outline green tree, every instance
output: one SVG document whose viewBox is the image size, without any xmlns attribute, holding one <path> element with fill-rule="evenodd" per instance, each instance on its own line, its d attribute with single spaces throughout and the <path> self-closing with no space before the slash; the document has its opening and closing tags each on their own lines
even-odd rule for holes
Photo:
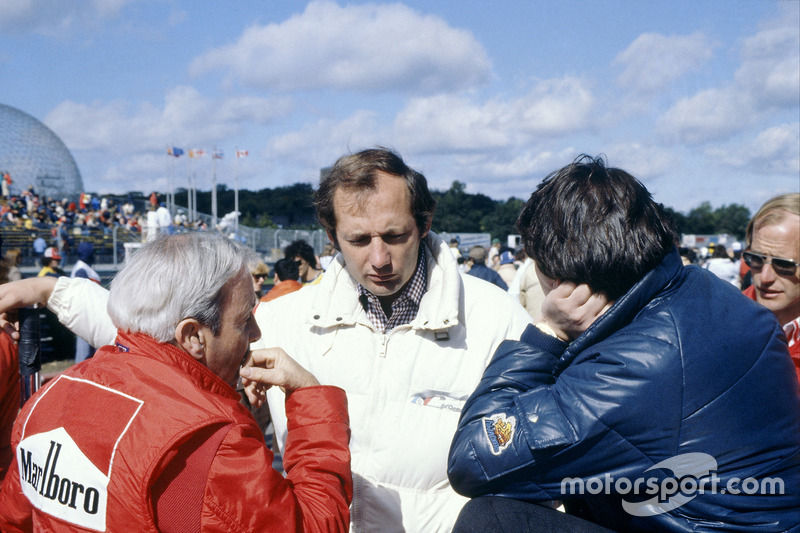
<svg viewBox="0 0 800 533">
<path fill-rule="evenodd" d="M 732 204 L 717 208 L 714 213 L 716 233 L 726 233 L 734 236 L 738 239 L 742 240 L 745 236 L 747 226 L 751 217 L 750 210 L 745 206 L 738 204 Z"/>
</svg>

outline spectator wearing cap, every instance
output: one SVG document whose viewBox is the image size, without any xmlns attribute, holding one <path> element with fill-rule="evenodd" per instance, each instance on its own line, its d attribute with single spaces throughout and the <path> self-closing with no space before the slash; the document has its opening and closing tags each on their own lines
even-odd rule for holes
<svg viewBox="0 0 800 533">
<path fill-rule="evenodd" d="M 56 277 L 64 275 L 63 270 L 59 268 L 59 264 L 62 258 L 57 248 L 53 247 L 49 247 L 45 250 L 41 260 L 42 268 L 36 277 L 49 276 Z"/>
<path fill-rule="evenodd" d="M 95 261 L 94 248 L 92 242 L 81 242 L 77 247 L 78 260 L 73 267 L 69 277 L 74 278 L 85 278 L 99 284 L 101 283 L 101 277 L 92 266 Z M 75 362 L 78 363 L 92 357 L 95 351 L 94 347 L 80 337 L 75 336 Z"/>
<path fill-rule="evenodd" d="M 510 286 L 517 272 L 517 268 L 514 262 L 514 256 L 513 251 L 509 248 L 504 248 L 499 255 L 499 264 L 496 270 L 507 286 Z"/>
<path fill-rule="evenodd" d="M 486 266 L 486 249 L 482 246 L 476 245 L 469 249 L 468 263 L 469 267 L 468 274 L 494 284 L 506 291 L 508 287 L 506 283 L 497 272 L 491 269 Z"/>
</svg>

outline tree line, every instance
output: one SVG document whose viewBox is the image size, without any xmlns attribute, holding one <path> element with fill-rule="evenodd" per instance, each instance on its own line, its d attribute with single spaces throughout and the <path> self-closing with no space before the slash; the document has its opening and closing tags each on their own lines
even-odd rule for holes
<svg viewBox="0 0 800 533">
<path fill-rule="evenodd" d="M 438 204 L 433 224 L 433 231 L 452 233 L 486 233 L 502 238 L 509 234 L 516 234 L 515 221 L 526 201 L 513 197 L 506 200 L 495 200 L 485 195 L 466 192 L 466 184 L 455 180 L 447 191 L 431 191 Z M 239 190 L 239 206 L 241 224 L 252 227 L 291 227 L 309 229 L 319 228 L 311 201 L 313 189 L 309 183 L 299 183 L 291 185 L 254 191 Z M 713 208 L 707 200 L 685 214 L 668 207 L 664 207 L 675 221 L 680 234 L 729 234 L 740 240 L 744 239 L 745 231 L 751 216 L 749 209 L 743 205 L 731 204 Z M 217 191 L 218 213 L 219 217 L 234 210 L 234 191 L 225 185 L 218 185 Z M 197 191 L 197 208 L 200 212 L 211 213 L 211 191 Z M 187 189 L 179 189 L 175 195 L 177 205 L 187 205 Z"/>
</svg>

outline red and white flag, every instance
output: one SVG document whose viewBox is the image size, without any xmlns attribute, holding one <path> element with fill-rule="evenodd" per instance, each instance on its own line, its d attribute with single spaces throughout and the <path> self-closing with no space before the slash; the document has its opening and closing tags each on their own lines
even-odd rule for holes
<svg viewBox="0 0 800 533">
<path fill-rule="evenodd" d="M 240 158 L 247 157 L 249 152 L 246 150 L 238 150 L 237 148 L 236 153 L 237 158 Z"/>
</svg>

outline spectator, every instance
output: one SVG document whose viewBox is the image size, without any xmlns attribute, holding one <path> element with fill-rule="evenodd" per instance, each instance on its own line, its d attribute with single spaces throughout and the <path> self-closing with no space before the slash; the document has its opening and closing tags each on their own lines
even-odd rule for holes
<svg viewBox="0 0 800 533">
<path fill-rule="evenodd" d="M 488 251 L 488 259 L 483 263 L 488 263 L 487 267 L 494 268 L 496 260 L 499 256 L 501 246 L 501 242 L 499 238 L 493 238 L 490 247 Z"/>
<path fill-rule="evenodd" d="M 482 246 L 477 245 L 470 248 L 467 261 L 468 265 L 467 274 L 478 278 L 493 284 L 502 289 L 507 291 L 508 287 L 504 280 L 500 276 L 497 272 L 491 269 L 486 266 L 486 249 Z"/>
<path fill-rule="evenodd" d="M 261 298 L 261 302 L 268 302 L 286 294 L 299 290 L 303 285 L 298 282 L 299 274 L 298 262 L 288 258 L 282 258 L 275 263 L 274 268 L 274 277 L 275 283 L 272 289 L 269 290 L 265 296 Z"/>
<path fill-rule="evenodd" d="M 251 266 L 250 272 L 252 277 L 254 290 L 257 298 L 260 300 L 264 282 L 268 279 L 270 270 L 268 266 L 262 261 L 258 261 L 255 265 Z"/>
<path fill-rule="evenodd" d="M 530 264 L 526 266 L 520 281 L 519 300 L 522 305 L 535 321 L 538 321 L 541 311 L 542 304 L 544 303 L 545 297 L 539 278 L 536 272 L 535 265 L 532 260 Z"/>
<path fill-rule="evenodd" d="M 156 212 L 159 226 L 159 231 L 164 234 L 173 234 L 173 229 L 172 218 L 169 211 L 163 203 L 157 208 Z"/>
<path fill-rule="evenodd" d="M 459 242 L 458 238 L 451 238 L 449 242 L 449 247 L 454 256 L 457 260 L 463 256 L 459 248 Z"/>
<path fill-rule="evenodd" d="M 159 229 L 159 219 L 155 206 L 150 205 L 147 212 L 146 221 L 147 232 L 146 237 L 146 241 L 153 240 L 157 236 Z"/>
<path fill-rule="evenodd" d="M 786 531 L 797 526 L 800 489 L 800 402 L 784 338 L 773 316 L 742 298 L 731 286 L 703 269 L 684 268 L 673 244 L 676 237 L 670 217 L 639 181 L 620 169 L 606 168 L 602 160 L 585 156 L 547 177 L 530 198 L 516 224 L 528 253 L 534 260 L 546 296 L 541 322 L 526 329 L 521 341 L 505 341 L 495 354 L 481 382 L 466 403 L 450 453 L 449 477 L 457 491 L 472 497 L 496 495 L 474 500 L 465 508 L 454 531 L 482 531 L 486 524 L 514 529 L 520 524 L 547 523 L 556 531 L 595 531 L 595 523 L 620 531 Z M 579 512 L 588 522 L 535 503 L 562 499 L 568 512 Z M 778 479 L 781 489 L 768 489 L 765 484 Z M 676 491 L 663 491 L 674 482 Z"/>
<path fill-rule="evenodd" d="M 724 245 L 716 244 L 712 256 L 703 266 L 721 279 L 730 283 L 738 288 L 739 286 L 739 265 L 735 262 L 733 258 L 728 255 L 728 251 Z"/>
<path fill-rule="evenodd" d="M 37 275 L 38 277 L 47 276 L 56 277 L 64 275 L 63 271 L 59 266 L 60 262 L 62 258 L 58 250 L 54 247 L 49 247 L 44 252 L 40 261 L 42 267 Z"/>
<path fill-rule="evenodd" d="M 296 240 L 284 249 L 284 256 L 298 261 L 299 265 L 300 282 L 307 286 L 309 284 L 314 285 L 320 283 L 323 271 L 318 265 L 318 261 L 313 249 L 305 240 Z"/>
<path fill-rule="evenodd" d="M 504 249 L 499 256 L 499 264 L 496 270 L 507 286 L 512 282 L 516 274 L 517 270 L 512 249 Z"/>
<path fill-rule="evenodd" d="M 798 379 L 800 379 L 800 269 L 800 192 L 778 196 L 766 202 L 751 220 L 746 231 L 748 250 L 741 255 L 752 272 L 752 284 L 744 291 L 745 295 L 772 311 L 781 325 L 788 340 L 790 354 L 793 360 Z"/>
<path fill-rule="evenodd" d="M 244 409 L 235 390 L 240 364 L 260 332 L 252 313 L 255 301 L 247 265 L 252 259 L 251 252 L 231 241 L 205 233 L 156 238 L 131 257 L 113 281 L 107 307 L 119 332 L 114 345 L 101 348 L 92 360 L 75 366 L 40 390 L 26 405 L 14 427 L 12 443 L 19 452 L 0 494 L 0 526 L 4 532 L 39 530 L 76 531 L 348 531 L 351 486 L 346 398 L 342 389 L 320 385 L 314 377 L 277 348 L 252 353 L 253 366 L 241 371 L 242 377 L 287 389 L 286 409 L 292 424 L 285 460 L 287 479 L 271 468 L 272 457 L 252 416 Z M 30 303 L 53 293 L 57 280 L 17 281 L 16 292 L 0 291 L 0 302 L 8 303 L 23 293 Z M 105 415 L 98 424 L 97 409 L 102 407 Z M 45 466 L 36 476 L 30 470 Z"/>
<path fill-rule="evenodd" d="M 8 267 L 7 281 L 17 281 L 23 278 L 19 265 L 21 264 L 22 260 L 21 250 L 15 248 L 6 251 L 5 256 L 5 260 Z M 0 243 L 3 241 L 0 238 Z"/>
<path fill-rule="evenodd" d="M 319 259 L 319 265 L 324 272 L 330 265 L 336 253 L 335 249 L 331 243 L 325 243 L 322 253 Z"/>
<path fill-rule="evenodd" d="M 32 244 L 32 247 L 37 256 L 37 257 L 41 257 L 44 253 L 46 248 L 47 248 L 47 244 L 44 238 L 40 235 L 33 234 L 31 235 L 35 237 Z"/>
<path fill-rule="evenodd" d="M 77 250 L 78 260 L 73 267 L 69 277 L 74 278 L 81 278 L 88 279 L 99 284 L 101 283 L 101 277 L 92 266 L 95 260 L 94 247 L 91 242 L 86 241 L 80 243 Z M 83 339 L 76 336 L 75 341 L 75 362 L 78 363 L 92 357 L 96 349 Z"/>
</svg>

